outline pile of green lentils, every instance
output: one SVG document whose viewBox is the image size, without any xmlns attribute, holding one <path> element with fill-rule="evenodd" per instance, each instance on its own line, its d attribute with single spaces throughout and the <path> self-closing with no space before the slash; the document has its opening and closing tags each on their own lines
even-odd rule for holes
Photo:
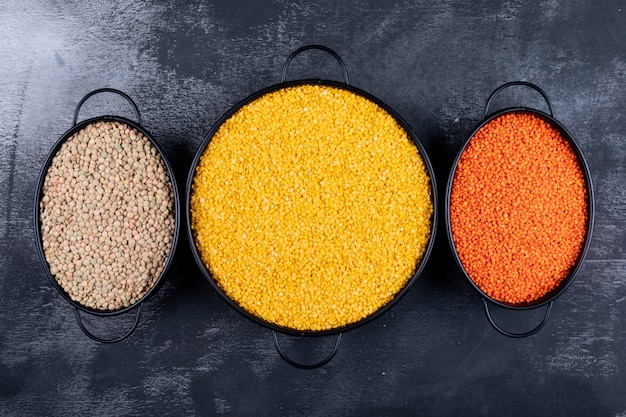
<svg viewBox="0 0 626 417">
<path fill-rule="evenodd" d="M 172 248 L 175 224 L 173 187 L 165 164 L 157 149 L 143 134 L 125 123 L 114 121 L 100 121 L 88 125 L 68 138 L 56 153 L 45 175 L 40 204 L 40 230 L 44 254 L 52 274 L 72 300 L 92 309 L 109 311 L 122 309 L 135 303 L 151 289 L 162 272 Z"/>
</svg>

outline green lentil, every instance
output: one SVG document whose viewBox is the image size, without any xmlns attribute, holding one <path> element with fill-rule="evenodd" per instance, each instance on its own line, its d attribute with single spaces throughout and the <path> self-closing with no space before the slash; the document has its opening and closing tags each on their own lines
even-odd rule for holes
<svg viewBox="0 0 626 417">
<path fill-rule="evenodd" d="M 144 170 L 138 170 L 124 164 L 128 158 L 165 169 L 165 164 L 150 141 L 140 132 L 123 123 L 102 121 L 90 124 L 67 139 L 56 153 L 45 176 L 40 204 L 41 235 L 44 254 L 52 274 L 71 299 L 87 307 L 102 310 L 117 310 L 128 306 L 148 292 L 162 272 L 170 252 L 175 223 L 173 201 L 173 188 L 169 178 L 154 179 Z M 137 208 L 148 204 L 158 196 L 164 203 L 145 211 L 153 227 L 138 217 Z M 150 274 L 136 275 L 144 256 L 155 266 Z M 145 245 L 134 246 L 135 238 L 144 241 Z M 127 235 L 136 237 L 128 240 Z"/>
</svg>

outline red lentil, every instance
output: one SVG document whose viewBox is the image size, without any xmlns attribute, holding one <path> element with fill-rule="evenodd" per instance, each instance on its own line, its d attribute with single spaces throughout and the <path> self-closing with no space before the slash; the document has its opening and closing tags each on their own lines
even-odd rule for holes
<svg viewBox="0 0 626 417">
<path fill-rule="evenodd" d="M 464 269 L 475 284 L 487 295 L 495 300 L 514 305 L 533 302 L 559 286 L 568 275 L 580 254 L 586 234 L 588 202 L 586 184 L 580 165 L 570 145 L 554 127 L 538 116 L 529 113 L 515 112 L 499 116 L 489 122 L 476 132 L 461 155 L 453 180 L 450 203 L 450 220 L 454 244 Z"/>
</svg>

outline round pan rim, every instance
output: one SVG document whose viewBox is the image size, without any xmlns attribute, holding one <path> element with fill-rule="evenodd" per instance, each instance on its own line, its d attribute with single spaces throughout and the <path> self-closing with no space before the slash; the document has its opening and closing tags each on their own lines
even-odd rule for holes
<svg viewBox="0 0 626 417">
<path fill-rule="evenodd" d="M 585 158 L 577 142 L 565 126 L 552 116 L 542 111 L 521 106 L 503 108 L 485 117 L 469 135 L 458 152 L 451 168 L 447 183 L 444 207 L 445 211 L 446 230 L 450 246 L 454 259 L 468 282 L 482 297 L 499 306 L 510 309 L 523 310 L 531 309 L 543 306 L 557 299 L 572 283 L 582 267 L 590 245 L 593 231 L 595 208 L 593 184 L 589 168 Z M 511 304 L 494 299 L 481 290 L 471 278 L 463 266 L 457 252 L 452 235 L 450 216 L 450 201 L 453 182 L 460 158 L 476 133 L 484 126 L 498 117 L 509 113 L 525 113 L 532 114 L 541 118 L 558 130 L 571 147 L 576 157 L 584 177 L 587 191 L 587 213 L 588 217 L 585 238 L 584 242 L 576 262 L 565 279 L 554 289 L 535 301 L 527 303 Z"/>
<path fill-rule="evenodd" d="M 316 336 L 342 333 L 368 323 L 386 312 L 400 300 L 411 288 L 424 269 L 432 250 L 436 235 L 438 203 L 436 182 L 432 165 L 424 148 L 417 136 L 405 120 L 386 104 L 372 95 L 356 87 L 337 81 L 317 79 L 302 79 L 275 84 L 262 89 L 241 100 L 220 117 L 203 140 L 194 158 L 190 168 L 187 180 L 185 197 L 186 201 L 187 233 L 193 256 L 202 273 L 212 287 L 226 303 L 247 318 L 267 328 L 284 333 L 299 336 Z M 197 248 L 191 225 L 191 208 L 190 204 L 191 188 L 199 161 L 214 136 L 224 123 L 228 119 L 244 106 L 269 93 L 292 87 L 304 86 L 313 85 L 339 88 L 361 96 L 376 104 L 388 113 L 406 132 L 424 162 L 430 181 L 431 200 L 433 205 L 433 214 L 431 218 L 431 229 L 428 243 L 420 261 L 415 270 L 403 288 L 396 294 L 392 300 L 369 315 L 357 321 L 335 328 L 323 330 L 303 330 L 277 325 L 253 314 L 242 307 L 228 296 L 219 286 L 202 260 Z"/>
<path fill-rule="evenodd" d="M 181 218 L 180 209 L 180 198 L 174 173 L 169 162 L 160 146 L 143 126 L 122 116 L 104 115 L 87 119 L 77 123 L 65 132 L 55 143 L 48 154 L 38 177 L 34 202 L 34 223 L 35 239 L 38 252 L 48 278 L 60 294 L 73 306 L 87 313 L 98 316 L 115 316 L 129 311 L 137 307 L 158 291 L 162 284 L 174 257 L 179 235 Z M 69 295 L 56 280 L 51 271 L 43 250 L 43 246 L 41 234 L 40 206 L 44 181 L 53 159 L 64 143 L 75 133 L 87 126 L 98 122 L 120 122 L 128 125 L 142 133 L 157 150 L 165 164 L 172 186 L 172 192 L 174 196 L 175 223 L 171 249 L 165 263 L 163 270 L 151 288 L 139 299 L 134 304 L 115 310 L 103 310 L 91 308 L 71 299 Z"/>
</svg>

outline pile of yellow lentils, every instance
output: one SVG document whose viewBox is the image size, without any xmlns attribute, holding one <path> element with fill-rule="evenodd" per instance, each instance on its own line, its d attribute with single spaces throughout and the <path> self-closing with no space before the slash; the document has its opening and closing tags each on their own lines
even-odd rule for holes
<svg viewBox="0 0 626 417">
<path fill-rule="evenodd" d="M 426 166 L 407 133 L 390 114 L 365 97 L 341 88 L 315 84 L 282 88 L 266 94 L 243 106 L 221 125 L 200 157 L 193 179 L 191 194 L 191 224 L 197 249 L 215 281 L 230 299 L 250 313 L 270 323 L 296 330 L 316 331 L 334 329 L 359 321 L 386 305 L 403 289 L 421 261 L 430 236 L 433 205 Z"/>
</svg>

